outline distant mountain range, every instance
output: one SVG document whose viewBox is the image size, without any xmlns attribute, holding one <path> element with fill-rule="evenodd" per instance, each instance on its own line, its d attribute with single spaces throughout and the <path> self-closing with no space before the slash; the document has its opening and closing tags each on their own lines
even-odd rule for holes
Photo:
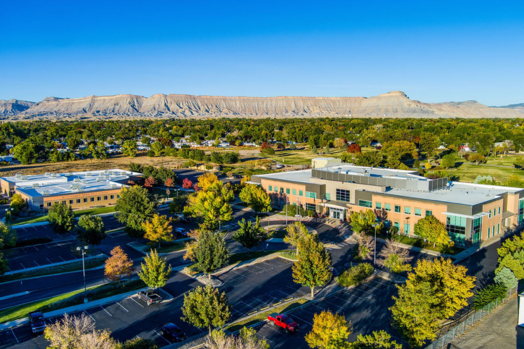
<svg viewBox="0 0 524 349">
<path fill-rule="evenodd" d="M 243 117 L 259 118 L 264 117 L 391 117 L 430 118 L 524 118 L 524 104 L 516 104 L 503 107 L 490 107 L 474 101 L 439 103 L 426 103 L 409 99 L 405 93 L 400 91 L 394 91 L 373 97 L 266 97 L 230 97 L 156 94 L 148 98 L 136 95 L 92 96 L 80 98 L 61 98 L 49 97 L 40 102 L 32 102 L 16 100 L 0 101 L 0 119 L 9 120 L 27 120 L 40 119 L 63 120 L 94 119 L 176 118 Z"/>
</svg>

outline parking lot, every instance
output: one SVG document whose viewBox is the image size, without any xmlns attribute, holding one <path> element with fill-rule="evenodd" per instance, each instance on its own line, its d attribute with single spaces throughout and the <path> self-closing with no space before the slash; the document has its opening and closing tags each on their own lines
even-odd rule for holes
<svg viewBox="0 0 524 349">
<path fill-rule="evenodd" d="M 308 347 L 304 337 L 312 328 L 314 315 L 325 310 L 344 315 L 347 321 L 351 322 L 354 331 L 349 337 L 350 341 L 354 341 L 359 333 L 370 334 L 377 330 L 385 330 L 392 335 L 397 342 L 402 342 L 390 324 L 390 313 L 388 309 L 393 303 L 391 298 L 396 292 L 396 288 L 392 282 L 380 279 L 375 279 L 351 289 L 344 289 L 328 297 L 321 301 L 312 303 L 300 309 L 290 312 L 291 317 L 300 325 L 300 331 L 295 334 L 286 334 L 285 330 L 273 326 L 269 324 L 264 324 L 258 328 L 257 336 L 266 340 L 271 348 L 299 348 Z"/>
</svg>

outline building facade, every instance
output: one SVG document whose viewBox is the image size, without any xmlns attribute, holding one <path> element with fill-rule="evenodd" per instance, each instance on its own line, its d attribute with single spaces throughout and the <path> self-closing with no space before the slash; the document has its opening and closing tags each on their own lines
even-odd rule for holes
<svg viewBox="0 0 524 349">
<path fill-rule="evenodd" d="M 113 170 L 91 171 L 59 174 L 53 173 L 47 173 L 43 175 L 19 175 L 0 178 L 0 189 L 2 194 L 10 197 L 16 193 L 20 195 L 26 202 L 32 211 L 47 211 L 54 203 L 61 202 L 66 203 L 75 210 L 114 205 L 117 201 L 122 188 L 140 179 L 142 175 L 139 173 L 114 169 Z"/>
<path fill-rule="evenodd" d="M 251 182 L 261 186 L 271 195 L 273 207 L 281 207 L 287 203 L 326 215 L 331 218 L 347 220 L 352 212 L 372 209 L 379 218 L 384 221 L 387 227 L 396 227 L 401 234 L 414 235 L 414 225 L 423 218 L 431 214 L 445 224 L 449 234 L 456 243 L 462 245 L 478 242 L 497 236 L 522 224 L 524 220 L 524 189 L 454 182 L 449 182 L 447 178 L 431 179 L 421 176 L 415 171 L 372 168 L 341 164 L 333 166 L 301 171 L 295 171 L 251 176 Z"/>
</svg>

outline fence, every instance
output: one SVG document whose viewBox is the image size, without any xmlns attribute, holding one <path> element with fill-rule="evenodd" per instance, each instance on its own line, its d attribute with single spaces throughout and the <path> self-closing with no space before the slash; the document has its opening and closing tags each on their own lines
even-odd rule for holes
<svg viewBox="0 0 524 349">
<path fill-rule="evenodd" d="M 517 286 L 515 288 L 508 290 L 506 298 L 501 301 L 497 300 L 487 305 L 482 309 L 477 311 L 472 310 L 453 323 L 448 325 L 441 330 L 441 334 L 439 338 L 425 348 L 426 349 L 440 349 L 452 342 L 457 337 L 461 335 L 495 309 L 501 304 L 507 301 L 517 293 Z"/>
</svg>

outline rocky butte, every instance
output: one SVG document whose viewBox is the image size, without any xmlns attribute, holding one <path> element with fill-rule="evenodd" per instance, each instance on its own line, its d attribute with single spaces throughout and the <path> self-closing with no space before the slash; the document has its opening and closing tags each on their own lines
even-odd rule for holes
<svg viewBox="0 0 524 349">
<path fill-rule="evenodd" d="M 245 117 L 250 118 L 279 117 L 389 117 L 430 118 L 524 118 L 524 108 L 519 104 L 502 107 L 489 107 L 474 101 L 439 103 L 426 103 L 409 99 L 405 92 L 394 91 L 369 98 L 363 97 L 241 97 L 199 96 L 175 94 L 156 94 L 148 98 L 141 96 L 128 94 L 111 96 L 92 96 L 80 98 L 61 98 L 49 97 L 40 102 L 32 102 L 16 100 L 0 100 L 0 118 L 7 120 L 24 120 L 41 119 L 64 120 L 95 119 L 175 118 Z"/>
</svg>

